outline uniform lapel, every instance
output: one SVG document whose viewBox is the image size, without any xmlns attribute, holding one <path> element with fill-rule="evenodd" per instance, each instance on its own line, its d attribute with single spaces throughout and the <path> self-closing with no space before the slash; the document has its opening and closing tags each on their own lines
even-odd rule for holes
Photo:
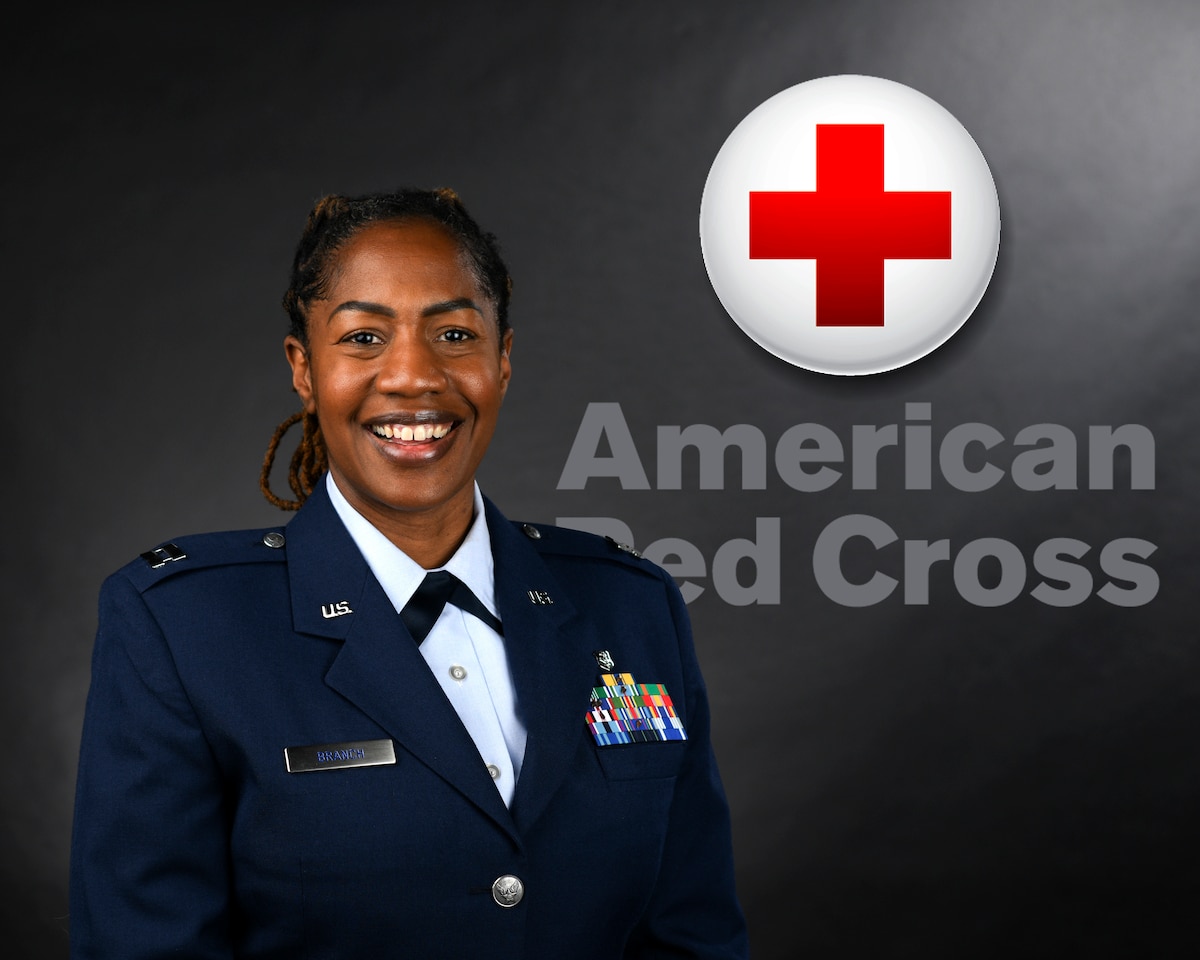
<svg viewBox="0 0 1200 960">
<path fill-rule="evenodd" d="M 579 746 L 590 690 L 597 674 L 591 651 L 597 647 L 591 626 L 578 615 L 570 600 L 528 538 L 504 518 L 490 501 L 485 501 L 495 563 L 496 601 L 503 626 L 506 650 L 515 686 L 518 711 L 527 731 L 526 752 L 511 811 L 519 829 L 526 832 L 540 815 L 564 777 Z M 548 596 L 552 603 L 536 602 L 529 594 Z"/>
<path fill-rule="evenodd" d="M 325 676 L 325 683 L 377 722 L 394 740 L 466 797 L 517 840 L 513 821 L 470 737 L 328 499 L 323 482 L 287 527 L 287 551 L 295 631 L 341 641 L 343 646 Z"/>
</svg>

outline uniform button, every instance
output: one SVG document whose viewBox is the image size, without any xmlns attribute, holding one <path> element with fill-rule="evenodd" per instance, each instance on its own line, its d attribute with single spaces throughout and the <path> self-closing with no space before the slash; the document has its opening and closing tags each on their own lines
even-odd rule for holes
<svg viewBox="0 0 1200 960">
<path fill-rule="evenodd" d="M 461 681 L 465 679 L 467 675 L 466 669 L 460 665 L 452 665 L 449 670 L 450 676 L 457 681 Z"/>
<path fill-rule="evenodd" d="M 272 531 L 267 533 L 263 536 L 262 541 L 268 548 L 277 549 L 285 546 L 285 536 L 281 533 L 276 531 Z"/>
<path fill-rule="evenodd" d="M 522 525 L 522 530 L 528 538 L 536 540 L 541 539 L 542 535 L 540 531 L 536 527 L 527 523 Z"/>
<path fill-rule="evenodd" d="M 496 879 L 492 886 L 492 893 L 494 901 L 500 906 L 506 908 L 514 907 L 522 900 L 524 893 L 524 886 L 520 879 L 512 875 L 503 875 Z"/>
<path fill-rule="evenodd" d="M 501 771 L 499 767 L 493 764 L 488 764 L 487 769 L 490 775 L 493 780 L 498 780 L 501 775 Z"/>
</svg>

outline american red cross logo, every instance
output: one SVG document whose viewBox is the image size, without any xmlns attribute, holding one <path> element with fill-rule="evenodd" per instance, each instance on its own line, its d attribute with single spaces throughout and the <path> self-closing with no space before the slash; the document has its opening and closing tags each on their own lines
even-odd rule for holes
<svg viewBox="0 0 1200 960">
<path fill-rule="evenodd" d="M 749 195 L 749 255 L 751 259 L 812 259 L 816 261 L 816 326 L 882 326 L 884 322 L 884 261 L 888 259 L 949 259 L 951 255 L 951 194 L 947 191 L 884 191 L 884 124 L 817 124 L 816 129 L 816 191 L 752 191 Z"/>
</svg>

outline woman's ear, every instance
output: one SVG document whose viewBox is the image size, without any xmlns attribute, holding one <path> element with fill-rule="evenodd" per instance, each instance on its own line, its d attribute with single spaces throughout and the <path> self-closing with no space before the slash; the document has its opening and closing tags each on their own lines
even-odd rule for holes
<svg viewBox="0 0 1200 960">
<path fill-rule="evenodd" d="M 505 333 L 502 339 L 500 359 L 501 385 L 501 392 L 502 396 L 506 391 L 511 375 L 511 370 L 510 357 L 513 335 L 511 327 Z"/>
<path fill-rule="evenodd" d="M 311 368 L 307 349 L 294 335 L 288 335 L 284 341 L 285 352 L 292 371 L 292 378 L 293 388 L 299 395 L 303 403 L 304 409 L 307 413 L 314 413 L 316 409 L 315 398 L 312 383 Z"/>
</svg>

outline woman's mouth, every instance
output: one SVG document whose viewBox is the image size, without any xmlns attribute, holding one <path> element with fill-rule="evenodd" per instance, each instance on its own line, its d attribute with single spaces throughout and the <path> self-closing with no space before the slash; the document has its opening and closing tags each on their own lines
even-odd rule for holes
<svg viewBox="0 0 1200 960">
<path fill-rule="evenodd" d="M 453 429 L 453 422 L 440 423 L 418 424 L 414 426 L 405 424 L 374 424 L 370 428 L 374 434 L 382 438 L 390 440 L 398 440 L 402 442 L 426 442 L 443 438 Z"/>
</svg>

